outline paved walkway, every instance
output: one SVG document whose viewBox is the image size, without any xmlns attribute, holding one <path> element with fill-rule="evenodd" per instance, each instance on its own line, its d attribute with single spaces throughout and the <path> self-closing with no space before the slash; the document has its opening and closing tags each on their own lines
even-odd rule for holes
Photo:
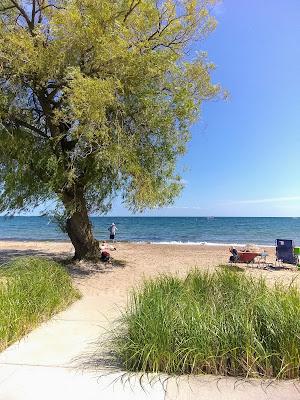
<svg viewBox="0 0 300 400">
<path fill-rule="evenodd" d="M 107 375 L 107 371 L 99 369 L 95 362 L 99 353 L 95 342 L 104 335 L 109 325 L 106 315 L 115 316 L 118 312 L 118 307 L 105 296 L 94 292 L 90 295 L 85 293 L 83 298 L 48 322 L 43 324 L 19 342 L 4 351 L 0 356 L 0 400 L 61 400 L 75 400 L 79 399 L 90 400 L 112 399 L 121 400 L 142 400 L 148 398 L 149 392 L 154 400 L 162 400 L 166 397 L 162 385 L 155 385 L 151 386 L 145 381 L 142 388 L 139 383 L 138 378 L 132 379 L 127 383 L 120 372 Z"/>
<path fill-rule="evenodd" d="M 267 385 L 256 381 L 245 382 L 234 379 L 217 378 L 209 376 L 205 377 L 170 379 L 152 377 L 150 382 L 144 377 L 140 382 L 140 376 L 133 377 L 128 381 L 121 371 L 109 374 L 102 368 L 101 349 L 98 339 L 104 336 L 110 324 L 107 315 L 112 319 L 118 315 L 119 311 L 118 307 L 125 302 L 124 295 L 119 296 L 119 304 L 114 303 L 116 297 L 115 293 L 110 294 L 93 286 L 94 279 L 102 279 L 96 277 L 79 282 L 84 294 L 83 298 L 48 322 L 43 324 L 19 342 L 10 347 L 0 355 L 0 400 L 80 400 L 99 400 L 103 399 L 112 400 L 142 400 L 146 399 L 157 400 L 280 400 L 300 400 L 300 394 L 293 382 Z"/>
</svg>

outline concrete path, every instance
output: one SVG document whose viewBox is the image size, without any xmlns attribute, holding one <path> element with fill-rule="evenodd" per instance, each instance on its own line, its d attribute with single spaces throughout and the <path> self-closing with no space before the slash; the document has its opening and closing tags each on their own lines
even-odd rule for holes
<svg viewBox="0 0 300 400">
<path fill-rule="evenodd" d="M 85 294 L 83 298 L 48 322 L 43 324 L 28 335 L 18 343 L 13 345 L 0 354 L 0 400 L 52 400 L 56 399 L 73 400 L 98 400 L 105 399 L 140 400 L 149 399 L 149 392 L 154 400 L 162 400 L 166 397 L 162 384 L 156 384 L 150 385 L 145 379 L 141 388 L 139 377 L 132 378 L 128 383 L 122 372 L 112 373 L 102 370 L 94 363 L 101 349 L 97 349 L 95 342 L 104 335 L 109 325 L 106 315 L 114 316 L 118 314 L 118 306 L 113 304 L 113 300 L 108 298 L 106 294 L 96 293 L 92 290 L 89 296 L 85 286 L 84 290 Z"/>
<path fill-rule="evenodd" d="M 207 377 L 168 379 L 151 376 L 151 381 L 145 377 L 140 380 L 140 376 L 135 376 L 128 380 L 122 372 L 116 371 L 108 375 L 106 370 L 102 368 L 101 353 L 101 346 L 98 339 L 104 336 L 111 322 L 106 319 L 108 315 L 111 320 L 119 315 L 119 308 L 125 301 L 127 295 L 112 293 L 92 285 L 96 281 L 92 278 L 79 282 L 84 295 L 82 299 L 74 304 L 67 310 L 59 314 L 49 322 L 43 324 L 19 342 L 10 347 L 0 355 L 0 400 L 99 400 L 103 399 L 112 400 L 221 400 L 300 400 L 300 388 L 290 382 L 269 385 L 258 381 L 245 382 L 234 379 Z M 117 297 L 119 303 L 115 303 Z"/>
</svg>

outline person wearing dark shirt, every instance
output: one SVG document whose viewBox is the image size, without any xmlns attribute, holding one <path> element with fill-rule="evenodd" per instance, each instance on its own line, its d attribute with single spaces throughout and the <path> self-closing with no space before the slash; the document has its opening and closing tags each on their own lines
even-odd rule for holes
<svg viewBox="0 0 300 400">
<path fill-rule="evenodd" d="M 239 259 L 239 257 L 237 249 L 236 249 L 233 247 L 232 246 L 229 250 L 232 255 L 230 256 L 229 261 L 232 262 L 237 262 Z"/>
</svg>

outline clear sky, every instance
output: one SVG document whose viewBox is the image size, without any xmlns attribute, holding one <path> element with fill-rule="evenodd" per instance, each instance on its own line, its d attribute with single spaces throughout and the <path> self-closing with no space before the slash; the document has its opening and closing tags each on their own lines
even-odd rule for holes
<svg viewBox="0 0 300 400">
<path fill-rule="evenodd" d="M 193 138 L 188 147 L 188 153 L 179 165 L 181 169 L 184 165 L 188 169 L 183 175 L 186 186 L 181 196 L 172 207 L 145 213 L 145 215 L 181 215 L 250 216 L 300 216 L 300 0 L 225 0 L 215 11 L 218 21 L 217 30 L 198 47 L 208 51 L 209 57 L 217 66 L 213 81 L 220 82 L 230 93 L 230 99 L 226 101 L 214 101 L 203 106 L 202 118 L 192 129 Z M 126 211 L 116 203 L 112 215 L 126 215 Z"/>
<path fill-rule="evenodd" d="M 208 215 L 221 216 L 300 216 L 300 0 L 225 0 L 214 9 L 218 20 L 218 27 L 210 37 L 199 45 L 199 49 L 208 51 L 209 57 L 217 66 L 213 77 L 215 82 L 220 82 L 230 93 L 230 99 L 226 101 L 215 101 L 204 105 L 201 120 L 191 128 L 193 137 L 189 145 L 187 154 L 179 164 L 179 169 L 188 168 L 183 174 L 185 189 L 172 207 L 147 212 L 143 215 L 176 216 Z M 117 201 L 111 215 L 130 215 Z"/>
</svg>

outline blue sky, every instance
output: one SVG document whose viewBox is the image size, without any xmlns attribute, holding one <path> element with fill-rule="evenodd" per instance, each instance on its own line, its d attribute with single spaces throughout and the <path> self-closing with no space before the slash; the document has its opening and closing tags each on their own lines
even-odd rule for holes
<svg viewBox="0 0 300 400">
<path fill-rule="evenodd" d="M 230 99 L 226 101 L 215 101 L 204 105 L 201 119 L 192 129 L 193 138 L 188 147 L 188 153 L 180 163 L 178 168 L 188 167 L 183 176 L 186 186 L 181 196 L 172 207 L 145 213 L 145 215 L 198 215 L 233 216 L 300 216 L 300 0 L 225 0 L 215 11 L 218 21 L 217 30 L 198 47 L 208 51 L 209 57 L 216 65 L 214 80 L 230 91 Z M 123 215 L 128 213 L 117 203 L 112 214 Z"/>
<path fill-rule="evenodd" d="M 230 93 L 230 99 L 226 101 L 214 101 L 203 106 L 201 120 L 192 127 L 192 140 L 189 145 L 187 154 L 178 166 L 180 170 L 188 168 L 183 174 L 185 189 L 172 207 L 145 212 L 144 215 L 173 216 L 300 216 L 300 33 L 300 0 L 226 0 L 214 9 L 218 20 L 218 26 L 215 32 L 198 46 L 200 50 L 206 50 L 217 68 L 213 77 L 215 82 L 220 82 Z M 111 215 L 129 215 L 128 211 L 116 200 Z"/>
</svg>

